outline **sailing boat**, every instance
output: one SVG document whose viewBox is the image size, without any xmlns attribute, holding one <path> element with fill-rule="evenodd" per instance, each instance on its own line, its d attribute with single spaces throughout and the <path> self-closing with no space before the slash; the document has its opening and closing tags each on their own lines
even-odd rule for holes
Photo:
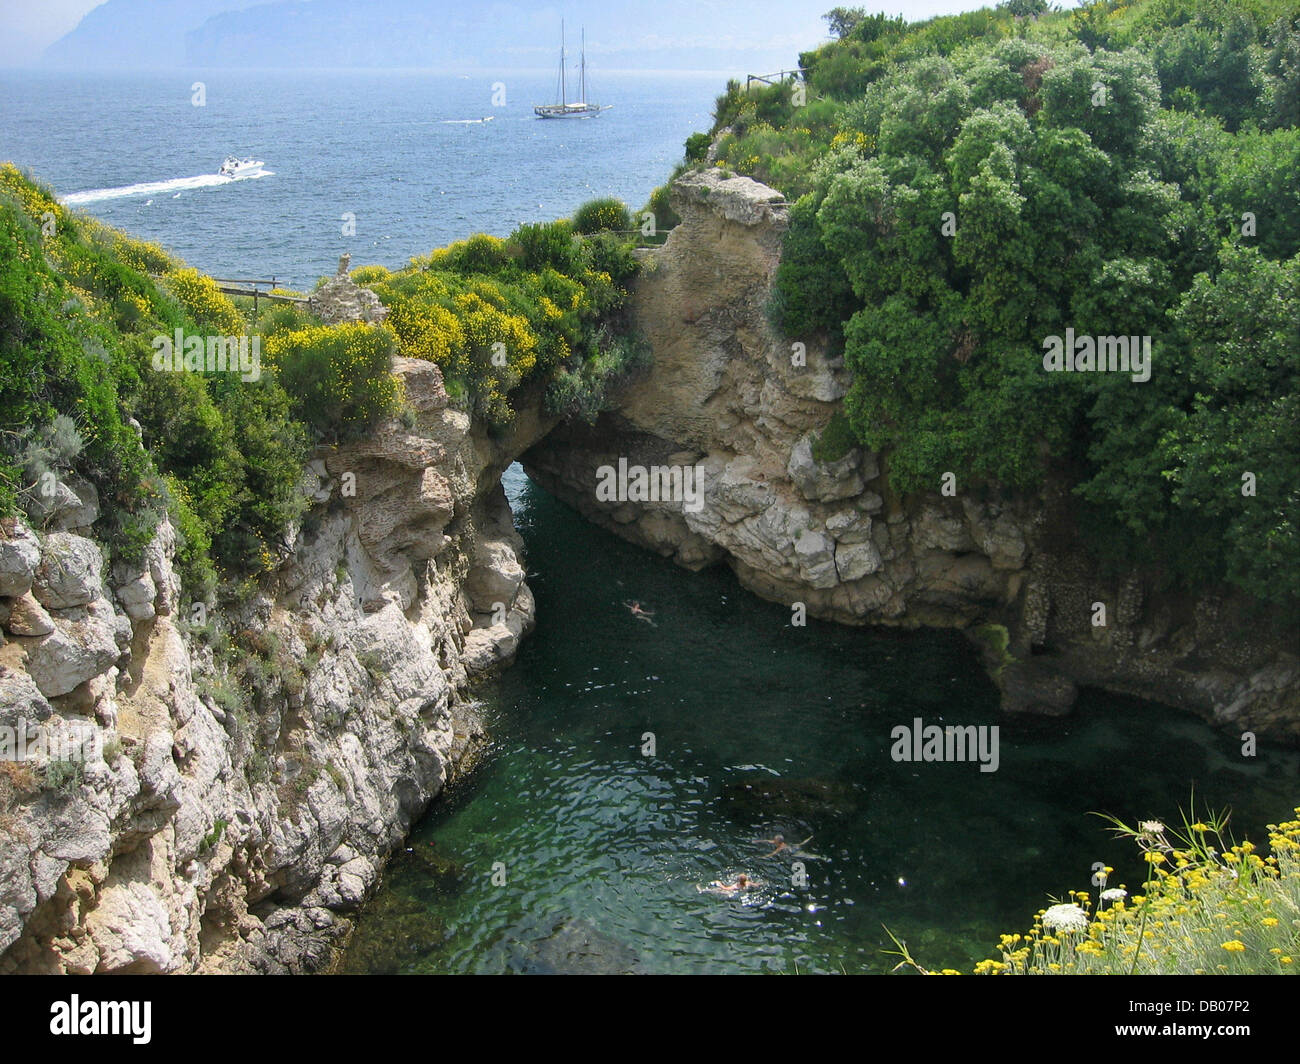
<svg viewBox="0 0 1300 1064">
<path fill-rule="evenodd" d="M 558 101 L 554 104 L 534 106 L 534 111 L 537 116 L 544 119 L 583 118 L 595 117 L 613 105 L 601 105 L 587 102 L 587 82 L 585 58 L 585 27 L 582 34 L 582 46 L 580 66 L 580 93 L 578 101 L 568 101 L 567 89 L 566 56 L 562 21 L 562 44 L 558 85 Z"/>
</svg>

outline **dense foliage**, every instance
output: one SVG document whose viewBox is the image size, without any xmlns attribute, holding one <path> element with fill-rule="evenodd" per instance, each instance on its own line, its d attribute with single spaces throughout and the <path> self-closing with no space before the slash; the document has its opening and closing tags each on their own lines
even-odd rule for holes
<svg viewBox="0 0 1300 1064">
<path fill-rule="evenodd" d="M 630 229 L 631 219 L 627 206 L 617 199 L 606 198 L 591 201 L 580 207 L 574 217 L 573 224 L 575 231 L 582 234 L 590 234 L 602 231 L 626 231 Z"/>
<path fill-rule="evenodd" d="M 311 445 L 354 437 L 401 410 L 402 395 L 391 365 L 395 354 L 431 359 L 443 368 L 451 395 L 497 430 L 513 421 L 510 393 L 526 381 L 541 380 L 554 411 L 595 417 L 615 380 L 641 363 L 642 347 L 619 333 L 626 284 L 638 267 L 626 237 L 602 230 L 623 226 L 627 208 L 601 201 L 586 212 L 595 235 L 580 238 L 568 222 L 522 226 L 508 241 L 482 236 L 442 249 L 398 272 L 368 266 L 353 272 L 357 282 L 371 284 L 392 312 L 386 325 L 324 325 L 298 305 L 278 305 L 255 322 L 211 280 L 162 251 L 62 208 L 50 193 L 7 165 L 0 169 L 0 517 L 21 510 L 39 527 L 46 512 L 42 483 L 75 474 L 96 486 L 102 504 L 96 533 L 121 560 L 138 558 L 166 512 L 181 534 L 180 563 L 187 596 L 207 600 L 222 576 L 237 580 L 275 567 L 286 530 L 303 511 L 302 472 Z M 193 366 L 174 341 L 205 340 Z M 212 363 L 213 341 L 229 362 Z"/>
<path fill-rule="evenodd" d="M 626 284 L 639 269 L 627 234 L 609 230 L 627 230 L 628 210 L 621 202 L 600 200 L 583 207 L 577 214 L 592 235 L 580 236 L 577 221 L 522 225 L 507 240 L 480 235 L 413 261 L 407 269 L 394 272 L 371 266 L 353 275 L 373 289 L 391 312 L 388 321 L 405 354 L 434 361 L 443 369 L 448 391 L 491 427 L 501 431 L 515 419 L 509 395 L 527 381 L 545 381 L 547 406 L 555 413 L 593 417 L 605 403 L 609 386 L 638 365 L 640 346 L 622 335 Z"/>
<path fill-rule="evenodd" d="M 209 280 L 183 268 L 158 247 L 136 242 L 89 219 L 66 212 L 47 192 L 8 166 L 0 168 L 0 507 L 40 512 L 34 463 L 86 478 L 98 488 L 101 502 L 100 536 L 120 558 L 137 558 L 168 509 L 183 537 L 180 559 L 189 594 L 209 594 L 219 565 L 255 571 L 267 564 L 283 527 L 299 512 L 297 485 L 306 442 L 300 427 L 286 419 L 287 398 L 271 377 L 252 389 L 228 373 L 156 372 L 154 338 L 244 332 L 243 317 Z M 71 424 L 83 446 L 49 446 L 51 426 Z"/>
<path fill-rule="evenodd" d="M 858 440 L 886 454 L 890 483 L 899 491 L 934 489 L 949 470 L 963 487 L 1033 493 L 1054 473 L 1073 483 L 1088 538 L 1103 556 L 1148 563 L 1187 587 L 1226 580 L 1269 602 L 1294 608 L 1300 601 L 1300 223 L 1300 6 L 1279 0 L 1155 0 L 1125 5 L 1104 0 L 1071 13 L 1015 3 L 917 24 L 840 7 L 827 17 L 837 40 L 800 58 L 805 80 L 746 90 L 733 82 L 717 106 L 718 163 L 779 186 L 795 203 L 771 307 L 774 322 L 790 336 L 821 334 L 842 347 L 855 379 L 844 406 Z M 1115 372 L 1045 372 L 1045 342 L 1071 328 L 1077 336 L 1151 338 L 1150 380 Z"/>
</svg>

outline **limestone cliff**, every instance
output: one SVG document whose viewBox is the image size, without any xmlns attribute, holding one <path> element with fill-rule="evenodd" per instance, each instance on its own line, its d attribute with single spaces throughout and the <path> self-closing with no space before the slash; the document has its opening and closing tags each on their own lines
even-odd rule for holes
<svg viewBox="0 0 1300 1064">
<path fill-rule="evenodd" d="M 633 299 L 637 326 L 654 347 L 654 369 L 593 426 L 562 426 L 523 457 L 528 474 L 593 520 L 692 569 L 725 560 L 744 585 L 770 600 L 805 603 L 812 614 L 850 624 L 953 626 L 979 632 L 1007 711 L 1067 712 L 1082 683 L 1186 707 L 1222 725 L 1300 739 L 1300 657 L 1296 637 L 1252 612 L 1251 604 L 1229 595 L 1187 597 L 1158 593 L 1145 573 L 1101 578 L 1075 533 L 1068 492 L 1053 483 L 1036 499 L 982 498 L 959 488 L 955 496 L 894 497 L 886 485 L 883 456 L 854 449 L 832 463 L 815 460 L 813 447 L 847 389 L 846 369 L 810 337 L 802 350 L 771 330 L 764 310 L 789 218 L 780 194 L 747 178 L 707 171 L 683 176 L 671 191 L 681 222 L 661 248 L 649 253 Z M 705 505 L 692 513 L 680 502 L 597 501 L 597 470 L 622 458 L 639 466 L 701 464 Z M 1098 601 L 1106 606 L 1105 626 L 1093 625 Z"/>
<path fill-rule="evenodd" d="M 180 614 L 181 589 L 173 568 L 176 533 L 164 522 L 137 567 L 106 567 L 103 548 L 88 536 L 98 506 L 87 484 L 48 514 L 39 534 L 15 521 L 0 532 L 0 724 L 29 736 L 78 733 L 80 751 L 0 765 L 0 972 L 311 971 L 328 965 L 354 910 L 374 884 L 384 859 L 447 781 L 480 729 L 464 688 L 471 677 L 509 659 L 534 616 L 500 475 L 515 453 L 551 427 L 526 412 L 510 440 L 491 441 L 449 405 L 437 366 L 398 360 L 414 421 L 387 423 L 364 441 L 321 451 L 308 466 L 312 506 L 274 570 L 236 606 L 217 606 L 236 642 L 265 656 L 256 697 L 230 698 L 197 618 Z"/>
</svg>

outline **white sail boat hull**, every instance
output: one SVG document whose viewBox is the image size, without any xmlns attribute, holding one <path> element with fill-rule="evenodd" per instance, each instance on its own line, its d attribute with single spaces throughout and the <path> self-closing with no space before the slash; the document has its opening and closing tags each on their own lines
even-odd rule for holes
<svg viewBox="0 0 1300 1064">
<path fill-rule="evenodd" d="M 577 104 L 572 103 L 567 105 L 541 105 L 534 108 L 535 114 L 540 118 L 549 119 L 588 118 L 595 117 L 610 109 L 613 105 Z"/>
<path fill-rule="evenodd" d="M 567 93 L 566 64 L 566 53 L 563 42 L 563 23 L 562 26 L 562 43 L 558 87 L 558 101 L 554 104 L 540 105 L 534 106 L 534 114 L 541 119 L 582 119 L 596 117 L 604 111 L 609 110 L 611 105 L 602 105 L 585 102 L 587 90 L 587 80 L 585 54 L 585 29 L 583 35 L 583 41 L 581 57 L 581 95 L 578 101 L 569 101 Z"/>
</svg>

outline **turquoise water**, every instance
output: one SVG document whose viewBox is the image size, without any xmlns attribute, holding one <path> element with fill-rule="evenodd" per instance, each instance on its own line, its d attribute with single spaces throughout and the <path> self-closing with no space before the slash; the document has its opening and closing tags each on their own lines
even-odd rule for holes
<svg viewBox="0 0 1300 1064">
<path fill-rule="evenodd" d="M 495 745 L 485 764 L 434 807 L 393 862 L 380 891 L 359 922 L 344 969 L 357 972 L 872 972 L 891 968 L 885 924 L 928 966 L 970 969 L 1005 931 L 1022 930 L 1049 896 L 1088 886 L 1094 861 L 1115 866 L 1110 886 L 1141 881 L 1133 846 L 1112 840 L 1092 811 L 1175 822 L 1191 793 L 1215 807 L 1232 806 L 1237 833 L 1254 836 L 1292 807 L 1300 762 L 1293 751 L 1242 760 L 1237 742 L 1179 711 L 1097 693 L 1085 693 L 1074 716 L 1064 720 L 1000 719 L 994 690 L 964 639 L 952 634 L 856 630 L 818 623 L 792 629 L 789 610 L 753 598 L 723 569 L 693 575 L 591 527 L 513 468 L 506 479 L 527 553 L 540 624 L 512 669 L 483 689 Z M 897 763 L 890 758 L 890 729 L 918 717 L 935 724 L 1000 725 L 1000 766 L 985 774 L 973 763 Z M 766 885 L 741 897 L 701 893 L 698 886 L 742 872 L 758 876 Z M 795 885 L 794 858 L 755 841 L 778 834 L 804 845 L 806 885 Z M 656 628 L 635 620 L 622 604 L 631 599 L 654 611 Z M 654 734 L 654 757 L 641 752 L 647 732 Z"/>
</svg>

